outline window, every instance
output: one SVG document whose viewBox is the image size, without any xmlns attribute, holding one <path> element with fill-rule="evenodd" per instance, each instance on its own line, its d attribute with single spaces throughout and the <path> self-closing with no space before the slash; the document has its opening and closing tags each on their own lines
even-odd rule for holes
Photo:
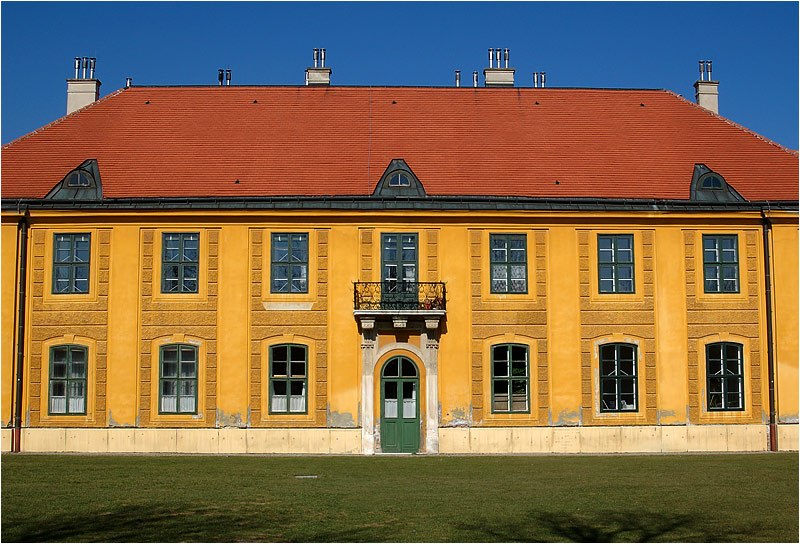
<svg viewBox="0 0 800 544">
<path fill-rule="evenodd" d="M 707 406 L 709 411 L 744 410 L 744 405 L 743 348 L 742 344 L 725 342 L 709 344 L 706 346 Z"/>
<path fill-rule="evenodd" d="M 302 345 L 287 344 L 270 347 L 270 405 L 269 409 L 270 413 L 307 413 L 307 347 Z"/>
<path fill-rule="evenodd" d="M 79 293 L 88 293 L 89 282 L 90 250 L 90 233 L 83 234 L 55 234 L 53 256 L 54 260 L 53 277 L 53 294 Z"/>
<path fill-rule="evenodd" d="M 159 413 L 193 414 L 197 413 L 197 374 L 197 357 L 198 351 L 196 346 L 180 344 L 162 346 L 160 350 Z"/>
<path fill-rule="evenodd" d="M 308 293 L 308 234 L 304 233 L 289 234 L 283 233 L 273 233 L 272 238 L 271 265 L 271 293 Z"/>
<path fill-rule="evenodd" d="M 389 187 L 408 187 L 411 185 L 409 177 L 403 173 L 395 173 L 390 177 L 389 182 Z"/>
<path fill-rule="evenodd" d="M 492 413 L 529 413 L 529 350 L 527 346 L 514 344 L 492 346 Z"/>
<path fill-rule="evenodd" d="M 199 233 L 163 233 L 162 280 L 162 293 L 198 293 Z"/>
<path fill-rule="evenodd" d="M 89 187 L 92 180 L 92 176 L 87 172 L 83 170 L 75 170 L 69 174 L 67 178 L 67 187 Z"/>
<path fill-rule="evenodd" d="M 627 235 L 598 235 L 597 243 L 598 251 L 598 284 L 600 293 L 634 293 L 634 269 L 633 246 L 633 235 Z"/>
<path fill-rule="evenodd" d="M 703 245 L 704 289 L 706 293 L 739 293 L 738 245 L 737 235 L 702 235 Z"/>
<path fill-rule="evenodd" d="M 491 234 L 490 241 L 491 293 L 527 293 L 527 271 L 526 238 L 524 234 L 507 235 Z"/>
<path fill-rule="evenodd" d="M 75 345 L 62 345 L 50 348 L 49 404 L 49 414 L 82 415 L 86 414 L 87 366 L 87 347 Z"/>
<path fill-rule="evenodd" d="M 723 189 L 723 182 L 721 178 L 717 175 L 713 174 L 709 174 L 702 178 L 701 187 L 703 189 L 719 190 Z"/>
<path fill-rule="evenodd" d="M 611 412 L 637 411 L 637 365 L 636 354 L 637 346 L 630 344 L 606 344 L 600 346 L 600 412 Z"/>
</svg>

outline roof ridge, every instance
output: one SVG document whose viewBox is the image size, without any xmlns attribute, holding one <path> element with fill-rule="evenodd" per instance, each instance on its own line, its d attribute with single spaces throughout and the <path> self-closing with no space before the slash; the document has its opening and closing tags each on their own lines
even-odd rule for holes
<svg viewBox="0 0 800 544">
<path fill-rule="evenodd" d="M 126 90 L 126 88 L 120 88 L 97 100 L 90 103 L 85 106 L 56 119 L 46 124 L 3 145 L 1 149 L 5 150 L 16 143 L 26 139 L 68 119 L 90 108 L 95 105 L 105 101 L 117 95 Z"/>
<path fill-rule="evenodd" d="M 762 135 L 719 114 L 705 108 L 701 106 L 681 95 L 669 89 L 664 89 L 665 92 L 673 95 L 689 105 L 725 122 L 733 127 L 738 129 L 783 151 L 795 157 L 800 156 L 799 150 L 793 150 L 778 143 Z"/>
</svg>

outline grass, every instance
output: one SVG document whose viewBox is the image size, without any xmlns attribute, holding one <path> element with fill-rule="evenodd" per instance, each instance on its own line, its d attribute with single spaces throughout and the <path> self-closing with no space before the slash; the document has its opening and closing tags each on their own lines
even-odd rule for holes
<svg viewBox="0 0 800 544">
<path fill-rule="evenodd" d="M 372 541 L 460 541 L 697 541 L 798 542 L 798 455 L 790 454 L 627 456 L 442 457 L 335 457 L 8 455 L 2 456 L 2 541 Z"/>
</svg>

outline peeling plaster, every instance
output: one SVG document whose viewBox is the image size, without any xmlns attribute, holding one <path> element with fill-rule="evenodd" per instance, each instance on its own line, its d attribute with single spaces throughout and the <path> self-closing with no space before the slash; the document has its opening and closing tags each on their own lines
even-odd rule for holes
<svg viewBox="0 0 800 544">
<path fill-rule="evenodd" d="M 657 424 L 662 424 L 662 418 L 675 418 L 676 414 L 674 410 L 661 410 L 657 411 Z"/>
<path fill-rule="evenodd" d="M 332 411 L 329 404 L 327 407 L 327 426 L 330 428 L 357 428 L 356 421 L 351 413 L 347 412 L 342 412 Z"/>
<path fill-rule="evenodd" d="M 798 418 L 798 414 L 792 414 L 784 416 L 778 418 L 778 423 L 781 423 L 796 424 L 800 422 L 800 419 Z"/>
<path fill-rule="evenodd" d="M 445 414 L 443 418 L 441 418 L 441 427 L 469 427 L 471 422 L 468 415 L 468 411 L 462 408 L 453 408 L 450 412 Z M 440 412 L 441 410 L 441 404 L 440 406 Z"/>
<path fill-rule="evenodd" d="M 572 411 L 562 410 L 558 416 L 558 420 L 553 424 L 556 426 L 573 426 L 581 424 L 581 411 Z"/>
<path fill-rule="evenodd" d="M 217 427 L 220 428 L 232 427 L 237 428 L 242 428 L 246 426 L 242 420 L 242 417 L 240 413 L 226 414 L 222 409 L 217 409 L 216 415 L 216 419 Z"/>
<path fill-rule="evenodd" d="M 115 421 L 111 410 L 108 410 L 108 426 L 111 427 L 133 427 L 131 426 L 133 425 L 120 423 Z"/>
</svg>

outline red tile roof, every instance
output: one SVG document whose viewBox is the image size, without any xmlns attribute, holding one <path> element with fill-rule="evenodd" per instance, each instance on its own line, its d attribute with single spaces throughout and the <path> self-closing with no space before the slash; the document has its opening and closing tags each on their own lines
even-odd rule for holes
<svg viewBox="0 0 800 544">
<path fill-rule="evenodd" d="M 42 197 L 72 169 L 88 158 L 97 158 L 105 197 L 333 195 L 370 195 L 391 159 L 403 158 L 422 182 L 429 195 L 508 195 L 512 196 L 688 199 L 694 163 L 703 163 L 718 172 L 748 200 L 798 200 L 798 155 L 668 91 L 535 88 L 492 89 L 482 88 L 249 87 L 134 87 L 123 90 L 2 147 L 2 194 L 3 198 Z"/>
</svg>

